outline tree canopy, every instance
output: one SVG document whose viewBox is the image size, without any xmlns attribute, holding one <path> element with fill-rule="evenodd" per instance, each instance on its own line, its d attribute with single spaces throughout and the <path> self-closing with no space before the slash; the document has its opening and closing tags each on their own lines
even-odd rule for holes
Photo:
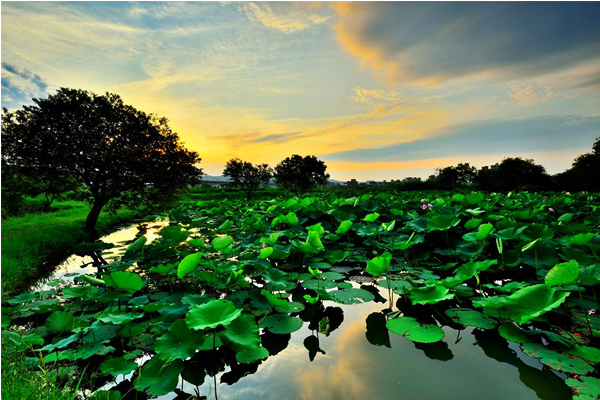
<svg viewBox="0 0 600 400">
<path fill-rule="evenodd" d="M 456 166 L 451 166 L 439 169 L 436 179 L 438 184 L 442 187 L 451 188 L 469 184 L 473 182 L 477 174 L 477 169 L 468 163 L 461 163 Z"/>
<path fill-rule="evenodd" d="M 110 200 L 135 195 L 151 196 L 158 198 L 169 196 L 180 187 L 198 182 L 203 171 L 195 165 L 201 161 L 197 153 L 186 149 L 180 141 L 178 135 L 169 128 L 167 119 L 144 113 L 123 102 L 119 95 L 109 93 L 99 95 L 85 90 L 62 88 L 45 99 L 33 99 L 34 104 L 12 112 L 3 109 L 2 120 L 2 158 L 10 165 L 71 175 L 88 188 L 93 197 L 93 205 L 86 221 L 86 231 L 92 233 L 101 210 Z"/>
<path fill-rule="evenodd" d="M 298 194 L 302 194 L 312 187 L 325 184 L 330 177 L 326 172 L 327 167 L 324 162 L 318 159 L 314 156 L 309 156 L 303 157 L 299 155 L 292 155 L 279 163 L 275 168 L 275 177 L 277 184 Z"/>
<path fill-rule="evenodd" d="M 272 168 L 269 167 L 268 164 L 262 164 L 254 166 L 253 164 L 236 158 L 228 161 L 222 174 L 230 178 L 233 186 L 241 188 L 246 194 L 249 201 L 255 192 L 261 184 L 268 184 L 273 174 Z"/>
</svg>

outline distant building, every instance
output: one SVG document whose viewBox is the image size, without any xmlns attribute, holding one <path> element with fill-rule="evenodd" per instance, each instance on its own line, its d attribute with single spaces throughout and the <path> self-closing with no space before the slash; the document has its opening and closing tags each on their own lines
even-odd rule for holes
<svg viewBox="0 0 600 400">
<path fill-rule="evenodd" d="M 483 165 L 482 170 L 489 170 L 489 166 L 484 166 Z"/>
<path fill-rule="evenodd" d="M 496 163 L 490 167 L 492 168 L 490 169 L 495 170 L 499 168 L 499 164 L 497 163 Z"/>
<path fill-rule="evenodd" d="M 349 187 L 357 187 L 358 185 L 358 183 L 356 179 L 351 179 L 351 180 L 346 182 L 346 186 Z"/>
<path fill-rule="evenodd" d="M 428 179 L 432 180 L 436 178 L 436 175 L 434 174 L 432 175 L 430 175 Z"/>
</svg>

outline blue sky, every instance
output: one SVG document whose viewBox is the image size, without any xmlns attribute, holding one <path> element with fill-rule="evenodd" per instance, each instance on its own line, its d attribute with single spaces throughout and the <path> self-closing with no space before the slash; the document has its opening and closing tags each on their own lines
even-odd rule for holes
<svg viewBox="0 0 600 400">
<path fill-rule="evenodd" d="M 510 155 L 532 158 L 553 173 L 566 169 L 577 155 L 589 151 L 600 130 L 600 3 L 403 3 L 185 2 L 2 2 L 2 106 L 11 109 L 30 103 L 32 97 L 43 97 L 64 86 L 120 94 L 125 101 L 144 111 L 166 116 L 187 146 L 201 154 L 206 173 L 220 174 L 226 161 L 234 157 L 273 165 L 291 154 L 314 154 L 326 161 L 333 179 L 400 179 L 407 176 L 429 176 L 438 167 L 466 162 L 479 166 L 493 164 Z"/>
</svg>

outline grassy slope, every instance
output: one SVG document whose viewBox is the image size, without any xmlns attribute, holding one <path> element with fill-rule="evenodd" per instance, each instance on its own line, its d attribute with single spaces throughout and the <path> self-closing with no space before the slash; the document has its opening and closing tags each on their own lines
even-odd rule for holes
<svg viewBox="0 0 600 400">
<path fill-rule="evenodd" d="M 45 261 L 65 255 L 75 244 L 85 239 L 83 228 L 90 206 L 84 203 L 72 201 L 56 203 L 57 212 L 43 214 L 30 214 L 20 217 L 12 217 L 1 222 L 1 264 L 2 298 L 16 294 L 24 289 L 40 275 L 40 268 Z M 105 232 L 112 226 L 119 222 L 133 218 L 135 212 L 129 211 L 122 211 L 116 214 L 101 213 L 97 226 L 98 232 Z"/>
<path fill-rule="evenodd" d="M 3 300 L 24 290 L 44 272 L 42 264 L 46 261 L 66 255 L 73 246 L 85 239 L 83 229 L 90 206 L 84 203 L 72 201 L 56 202 L 53 208 L 59 208 L 56 212 L 45 214 L 30 214 L 20 217 L 12 217 L 1 222 L 1 283 Z M 2 370 L 1 383 L 2 397 L 9 399 L 37 399 L 60 400 L 73 399 L 73 389 L 57 383 L 43 371 L 31 371 L 24 368 L 25 354 L 3 346 L 2 353 Z M 107 233 L 113 225 L 132 219 L 136 212 L 126 210 L 116 214 L 102 213 L 97 224 L 98 233 Z"/>
</svg>

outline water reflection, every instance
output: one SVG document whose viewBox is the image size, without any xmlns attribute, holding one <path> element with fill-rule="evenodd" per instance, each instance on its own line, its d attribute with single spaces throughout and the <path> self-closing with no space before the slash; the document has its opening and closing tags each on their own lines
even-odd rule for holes
<svg viewBox="0 0 600 400">
<path fill-rule="evenodd" d="M 397 335 L 389 334 L 385 326 L 385 315 L 380 305 L 372 302 L 358 305 L 344 306 L 333 305 L 313 311 L 312 317 L 302 329 L 290 335 L 278 335 L 267 332 L 261 334 L 262 344 L 269 350 L 270 358 L 251 364 L 238 364 L 232 351 L 224 347 L 201 353 L 186 361 L 179 390 L 160 399 L 184 398 L 183 393 L 200 395 L 215 399 L 213 377 L 216 372 L 219 399 L 390 399 L 445 399 L 449 398 L 526 399 L 563 400 L 571 398 L 571 391 L 557 374 L 522 354 L 518 347 L 508 343 L 493 331 L 483 331 L 469 328 L 460 332 L 461 340 L 455 340 L 459 332 L 448 326 L 443 327 L 446 337 L 444 342 L 429 344 L 417 344 Z M 329 329 L 323 330 L 323 319 L 328 319 Z M 528 359 L 529 366 L 520 358 Z"/>
</svg>

